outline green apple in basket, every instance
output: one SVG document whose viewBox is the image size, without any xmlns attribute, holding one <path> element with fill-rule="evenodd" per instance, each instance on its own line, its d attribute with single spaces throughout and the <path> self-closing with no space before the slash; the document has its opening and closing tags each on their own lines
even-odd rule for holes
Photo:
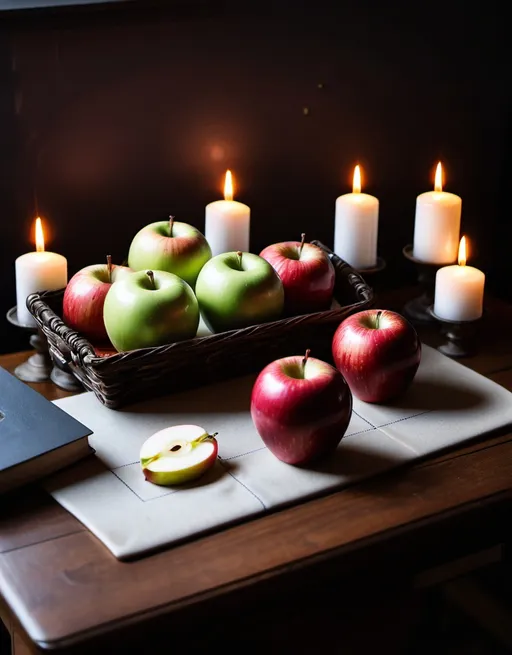
<svg viewBox="0 0 512 655">
<path fill-rule="evenodd" d="M 143 444 L 140 451 L 140 462 L 145 479 L 157 485 L 176 485 L 189 482 L 201 476 L 216 463 L 218 451 L 218 444 L 215 438 L 217 433 L 210 434 L 201 427 L 196 425 L 177 425 L 158 431 L 146 440 Z"/>
<path fill-rule="evenodd" d="M 195 290 L 201 314 L 206 325 L 213 332 L 220 332 L 249 326 L 276 320 L 282 317 L 284 305 L 284 293 L 283 284 L 271 264 L 258 255 L 246 252 L 234 251 L 216 255 L 205 264 L 198 276 Z"/>
<path fill-rule="evenodd" d="M 210 247 L 204 235 L 196 228 L 186 223 L 174 221 L 174 217 L 170 216 L 168 221 L 155 222 L 145 226 L 136 234 L 131 243 L 128 256 L 128 265 L 132 270 L 137 271 L 148 269 L 166 271 L 182 278 L 193 288 L 200 270 L 212 255 Z"/>
<path fill-rule="evenodd" d="M 197 300 L 190 286 L 178 276 L 168 272 L 147 270 L 132 273 L 113 283 L 105 298 L 103 316 L 106 331 L 111 342 L 117 351 L 127 351 L 141 348 L 158 346 L 195 337 L 199 322 L 199 310 Z"/>
</svg>

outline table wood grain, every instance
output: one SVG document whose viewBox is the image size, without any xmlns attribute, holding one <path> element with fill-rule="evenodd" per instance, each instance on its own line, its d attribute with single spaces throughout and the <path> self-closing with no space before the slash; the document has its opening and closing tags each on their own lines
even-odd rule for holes
<svg viewBox="0 0 512 655">
<path fill-rule="evenodd" d="M 237 617 L 243 605 L 245 617 L 229 630 L 233 653 L 250 628 L 255 640 L 263 631 L 262 624 L 277 644 L 282 637 L 275 620 L 285 606 L 289 625 L 304 629 L 305 611 L 320 624 L 332 613 L 331 597 L 337 597 L 336 609 L 350 615 L 359 597 L 365 607 L 384 590 L 389 603 L 418 571 L 443 561 L 505 540 L 506 515 L 512 505 L 512 430 L 345 489 L 191 541 L 133 562 L 119 562 L 81 523 L 37 487 L 27 488 L 0 500 L 0 614 L 29 653 L 50 649 L 60 652 L 109 652 L 122 644 L 143 650 L 149 635 L 155 640 L 182 626 L 189 649 L 195 643 L 198 649 L 225 639 L 226 616 Z M 463 362 L 512 391 L 512 346 L 508 328 L 512 323 L 512 306 L 490 300 L 481 334 L 481 352 Z M 398 291 L 379 298 L 380 306 L 401 309 L 405 293 Z M 32 386 L 52 400 L 70 395 L 47 382 Z M 0 357 L 0 365 L 11 370 L 27 356 L 27 352 Z M 434 345 L 440 341 L 436 328 L 418 328 L 424 342 Z M 201 617 L 209 624 L 206 632 L 194 628 Z"/>
</svg>

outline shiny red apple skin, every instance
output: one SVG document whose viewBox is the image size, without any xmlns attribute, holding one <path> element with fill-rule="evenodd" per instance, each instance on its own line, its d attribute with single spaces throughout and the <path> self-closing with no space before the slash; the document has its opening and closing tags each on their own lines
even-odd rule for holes
<svg viewBox="0 0 512 655">
<path fill-rule="evenodd" d="M 332 354 L 336 366 L 346 379 L 354 396 L 360 400 L 370 403 L 384 403 L 400 396 L 409 388 L 415 376 L 421 360 L 421 342 L 415 329 L 407 319 L 398 313 L 388 310 L 380 310 L 371 308 L 348 316 L 338 327 L 332 339 Z"/>
<path fill-rule="evenodd" d="M 266 447 L 280 460 L 290 465 L 303 465 L 327 456 L 335 450 L 345 433 L 350 421 L 352 410 L 352 394 L 344 378 L 333 366 L 319 359 L 309 358 L 303 367 L 304 356 L 292 356 L 276 360 L 265 367 L 258 376 L 252 388 L 250 411 L 253 422 Z"/>
<path fill-rule="evenodd" d="M 94 344 L 102 345 L 110 343 L 104 324 L 103 315 L 103 309 L 105 298 L 113 282 L 121 275 L 131 272 L 131 269 L 125 266 L 113 265 L 111 279 L 109 277 L 107 264 L 97 264 L 85 267 L 77 272 L 69 281 L 63 296 L 63 319 L 66 324 L 84 336 Z"/>
<path fill-rule="evenodd" d="M 331 305 L 335 280 L 335 269 L 327 254 L 317 246 L 309 243 L 304 243 L 301 251 L 301 243 L 296 241 L 289 241 L 269 245 L 261 251 L 260 255 L 271 264 L 282 281 L 285 293 L 285 313 L 290 316 L 328 310 Z"/>
</svg>

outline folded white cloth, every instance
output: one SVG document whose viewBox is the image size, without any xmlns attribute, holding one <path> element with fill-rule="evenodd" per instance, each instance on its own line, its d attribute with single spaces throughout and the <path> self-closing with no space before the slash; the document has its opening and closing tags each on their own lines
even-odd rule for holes
<svg viewBox="0 0 512 655">
<path fill-rule="evenodd" d="M 56 500 L 83 523 L 120 559 L 132 558 L 241 520 L 333 490 L 492 432 L 512 423 L 512 392 L 424 345 L 421 364 L 412 386 L 401 400 L 386 406 L 366 404 L 355 399 L 351 423 L 335 454 L 323 463 L 310 467 L 298 468 L 280 462 L 264 445 L 254 427 L 249 413 L 250 393 L 256 376 L 250 376 L 138 404 L 119 410 L 108 409 L 90 392 L 55 401 L 57 405 L 93 430 L 90 443 L 96 450 L 96 456 L 47 478 L 45 486 Z M 151 434 L 165 427 L 186 423 L 200 425 L 210 432 L 218 432 L 219 460 L 204 477 L 186 486 L 171 488 L 156 486 L 145 480 L 139 463 L 140 446 Z"/>
</svg>

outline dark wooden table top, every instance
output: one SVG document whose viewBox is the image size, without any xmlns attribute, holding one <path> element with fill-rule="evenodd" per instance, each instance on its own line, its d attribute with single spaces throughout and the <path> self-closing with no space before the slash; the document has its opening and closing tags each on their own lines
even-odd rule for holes
<svg viewBox="0 0 512 655">
<path fill-rule="evenodd" d="M 163 635 L 170 626 L 194 626 L 199 617 L 235 616 L 242 603 L 247 608 L 286 602 L 292 608 L 321 581 L 327 590 L 334 579 L 354 597 L 378 577 L 381 585 L 387 580 L 396 587 L 400 581 L 425 567 L 501 540 L 502 511 L 509 511 L 512 494 L 512 435 L 510 431 L 326 496 L 221 531 L 132 562 L 119 562 L 81 523 L 37 487 L 27 488 L 0 500 L 0 615 L 15 637 L 19 652 L 36 652 L 40 649 L 53 649 L 62 652 L 97 652 L 127 643 L 147 643 L 148 635 Z M 490 299 L 480 332 L 480 353 L 461 362 L 512 390 L 512 306 Z M 379 305 L 400 310 L 407 292 L 385 293 Z M 48 382 L 33 386 L 50 400 L 70 395 Z M 441 342 L 437 326 L 417 328 L 424 342 L 434 346 Z M 12 371 L 28 354 L 20 353 L 0 357 L 0 365 Z M 216 633 L 211 625 L 206 632 Z"/>
</svg>

